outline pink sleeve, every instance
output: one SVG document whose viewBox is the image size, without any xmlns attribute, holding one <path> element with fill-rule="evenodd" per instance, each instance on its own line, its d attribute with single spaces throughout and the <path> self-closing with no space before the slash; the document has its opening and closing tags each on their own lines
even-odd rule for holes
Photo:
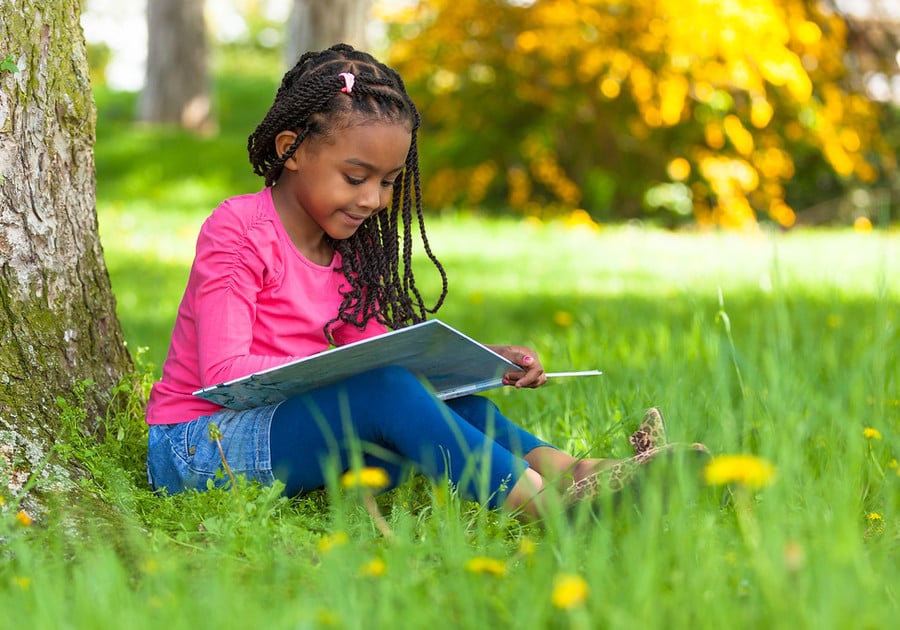
<svg viewBox="0 0 900 630">
<path fill-rule="evenodd" d="M 267 275 L 271 272 L 253 241 L 253 230 L 263 229 L 258 226 L 244 227 L 228 213 L 220 213 L 207 220 L 199 236 L 192 279 L 195 322 L 200 379 L 203 388 L 285 363 L 298 357 L 253 355 L 250 352 L 256 315 L 257 296 L 262 289 Z"/>
</svg>

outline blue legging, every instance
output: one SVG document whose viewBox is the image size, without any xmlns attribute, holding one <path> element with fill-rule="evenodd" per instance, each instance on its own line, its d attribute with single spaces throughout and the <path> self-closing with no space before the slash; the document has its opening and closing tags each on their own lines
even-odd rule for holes
<svg viewBox="0 0 900 630">
<path fill-rule="evenodd" d="M 469 396 L 444 402 L 438 399 L 412 374 L 403 368 L 388 367 L 371 371 L 290 399 L 280 404 L 273 416 L 270 435 L 272 467 L 275 477 L 286 484 L 285 493 L 291 496 L 325 486 L 327 466 L 336 462 L 342 472 L 350 467 L 354 448 L 361 452 L 364 465 L 383 467 L 396 485 L 404 468 L 410 464 L 430 479 L 436 481 L 449 478 L 464 496 L 497 507 L 528 466 L 523 457 L 536 447 L 549 445 L 506 419 L 491 401 L 479 396 Z"/>
</svg>

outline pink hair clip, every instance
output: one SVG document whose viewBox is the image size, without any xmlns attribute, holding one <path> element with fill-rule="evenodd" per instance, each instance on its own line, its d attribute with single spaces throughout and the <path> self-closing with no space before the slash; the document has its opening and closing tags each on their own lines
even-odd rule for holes
<svg viewBox="0 0 900 630">
<path fill-rule="evenodd" d="M 345 87 L 341 88 L 341 92 L 350 94 L 354 85 L 355 81 L 355 76 L 351 73 L 345 72 L 338 75 L 343 78 L 345 83 Z"/>
</svg>

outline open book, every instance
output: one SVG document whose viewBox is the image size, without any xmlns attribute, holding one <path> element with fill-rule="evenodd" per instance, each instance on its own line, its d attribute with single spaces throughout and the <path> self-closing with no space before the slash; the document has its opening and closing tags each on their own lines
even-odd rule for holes
<svg viewBox="0 0 900 630">
<path fill-rule="evenodd" d="M 375 337 L 338 347 L 292 362 L 194 392 L 195 395 L 228 408 L 240 410 L 273 404 L 313 389 L 335 383 L 354 375 L 377 368 L 396 365 L 404 367 L 429 383 L 438 397 L 444 400 L 484 391 L 501 386 L 503 373 L 522 369 L 481 344 L 437 319 L 433 319 Z M 599 371 L 571 373 L 556 373 L 557 376 L 599 374 Z"/>
</svg>

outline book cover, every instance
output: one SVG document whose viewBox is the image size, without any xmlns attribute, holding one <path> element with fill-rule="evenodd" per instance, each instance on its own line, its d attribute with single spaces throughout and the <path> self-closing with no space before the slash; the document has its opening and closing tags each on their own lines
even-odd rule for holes
<svg viewBox="0 0 900 630">
<path fill-rule="evenodd" d="M 444 400 L 475 393 L 501 386 L 503 374 L 511 369 L 521 369 L 513 363 L 438 319 L 433 319 L 375 337 L 338 347 L 292 362 L 230 381 L 196 391 L 194 395 L 231 409 L 242 410 L 273 404 L 313 389 L 335 383 L 351 376 L 380 367 L 403 366 L 429 383 L 438 397 Z"/>
</svg>

